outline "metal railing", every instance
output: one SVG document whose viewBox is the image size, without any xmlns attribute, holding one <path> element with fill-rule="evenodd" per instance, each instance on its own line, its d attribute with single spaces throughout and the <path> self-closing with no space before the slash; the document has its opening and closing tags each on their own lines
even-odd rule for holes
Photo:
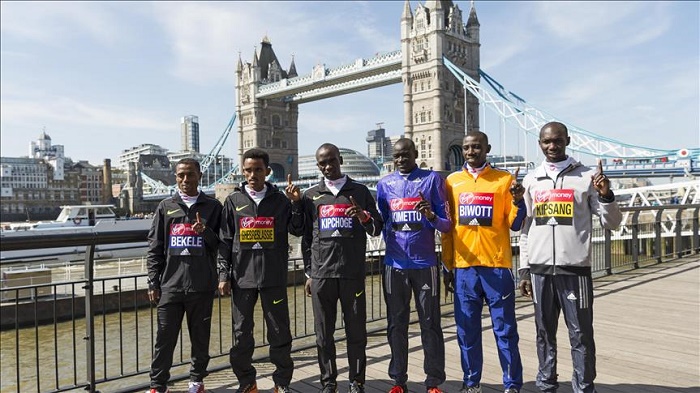
<svg viewBox="0 0 700 393">
<path fill-rule="evenodd" d="M 96 278 L 95 245 L 144 241 L 146 235 L 144 231 L 139 233 L 108 233 L 35 236 L 23 238 L 4 238 L 0 244 L 0 251 L 52 247 L 69 244 L 86 246 L 83 275 L 69 277 L 58 273 L 52 281 L 22 285 L 4 280 L 0 281 L 0 324 L 0 368 L 3 392 L 59 392 L 82 388 L 88 391 L 134 391 L 146 387 L 157 326 L 155 308 L 148 302 L 146 277 L 144 273 L 107 275 Z M 613 233 L 597 227 L 593 232 L 592 271 L 599 276 L 700 252 L 699 205 L 675 205 L 664 207 L 622 208 L 632 213 L 631 233 Z M 310 300 L 303 293 L 304 274 L 301 261 L 294 259 L 290 263 L 288 292 L 291 327 L 295 349 L 314 346 L 313 318 Z M 217 297 L 213 310 L 210 352 L 212 358 L 209 369 L 215 371 L 228 367 L 228 352 L 232 342 L 231 301 L 229 297 Z M 367 277 L 366 282 L 368 331 L 384 330 L 386 314 L 381 284 L 382 256 L 374 253 L 367 256 Z M 172 379 L 187 378 L 189 365 L 189 342 L 184 324 L 175 355 Z M 255 333 L 257 359 L 267 356 L 266 330 L 259 306 L 254 317 L 259 326 Z M 444 314 L 451 312 L 452 297 L 445 294 L 441 299 Z M 338 337 L 342 336 L 342 316 L 338 315 Z M 518 266 L 517 248 L 514 252 L 514 268 Z"/>
</svg>

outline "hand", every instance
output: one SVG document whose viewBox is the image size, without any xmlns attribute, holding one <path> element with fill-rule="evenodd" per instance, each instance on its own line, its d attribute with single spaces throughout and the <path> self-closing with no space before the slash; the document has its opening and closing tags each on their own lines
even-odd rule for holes
<svg viewBox="0 0 700 393">
<path fill-rule="evenodd" d="M 513 198 L 513 203 L 516 204 L 522 200 L 525 190 L 521 182 L 518 181 L 518 177 L 520 168 L 518 166 L 515 171 L 513 180 L 511 181 L 510 192 Z"/>
<path fill-rule="evenodd" d="M 290 201 L 295 202 L 299 201 L 301 198 L 301 193 L 299 187 L 293 184 L 291 174 L 287 174 L 287 185 L 285 189 L 285 193 L 287 197 Z"/>
<path fill-rule="evenodd" d="M 229 281 L 224 281 L 226 282 L 219 282 L 218 288 L 219 292 L 219 294 L 223 296 L 227 296 L 230 295 L 231 291 L 231 286 Z"/>
<path fill-rule="evenodd" d="M 198 211 L 196 214 L 196 220 L 195 224 L 192 225 L 192 229 L 198 234 L 201 234 L 206 228 L 206 226 L 202 223 L 200 214 Z"/>
<path fill-rule="evenodd" d="M 430 221 L 434 220 L 436 216 L 432 209 L 430 204 L 425 198 L 422 192 L 418 191 L 421 199 L 416 205 L 414 209 L 418 211 Z"/>
<path fill-rule="evenodd" d="M 352 207 L 347 208 L 345 214 L 348 216 L 357 218 L 361 223 L 365 223 L 370 218 L 367 212 L 366 212 L 360 207 L 352 196 L 349 197 Z"/>
<path fill-rule="evenodd" d="M 602 161 L 598 159 L 597 169 L 597 173 L 591 176 L 593 187 L 595 188 L 599 195 L 604 197 L 610 195 L 610 181 L 607 177 L 603 172 Z"/>
<path fill-rule="evenodd" d="M 149 300 L 152 304 L 157 305 L 160 299 L 161 293 L 159 289 L 150 289 L 149 288 L 148 293 Z"/>
<path fill-rule="evenodd" d="M 312 280 L 311 278 L 307 278 L 307 279 L 304 286 L 305 293 L 307 297 L 310 297 L 311 295 L 311 288 Z"/>
<path fill-rule="evenodd" d="M 449 271 L 443 271 L 443 281 L 445 288 L 447 292 L 454 293 L 454 276 L 453 272 Z"/>
<path fill-rule="evenodd" d="M 521 295 L 530 298 L 532 298 L 532 288 L 531 281 L 529 280 L 520 280 L 519 285 L 519 287 Z"/>
</svg>

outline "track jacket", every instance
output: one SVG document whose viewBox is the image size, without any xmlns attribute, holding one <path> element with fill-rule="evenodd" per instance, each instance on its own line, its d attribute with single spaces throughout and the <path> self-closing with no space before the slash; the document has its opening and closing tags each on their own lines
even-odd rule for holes
<svg viewBox="0 0 700 393">
<path fill-rule="evenodd" d="M 217 200 L 201 192 L 196 202 L 189 208 L 182 200 L 177 191 L 173 196 L 161 201 L 156 210 L 148 238 L 147 264 L 149 287 L 164 292 L 196 292 L 215 291 L 218 285 L 216 266 L 216 257 L 219 245 L 219 234 L 222 206 Z M 197 212 L 206 228 L 200 236 L 191 227 L 196 221 Z"/>
<path fill-rule="evenodd" d="M 234 280 L 239 288 L 259 288 L 279 286 L 286 286 L 287 280 L 289 248 L 288 233 L 300 236 L 303 230 L 303 219 L 300 202 L 295 204 L 295 214 L 292 214 L 292 204 L 283 192 L 270 183 L 266 183 L 267 191 L 260 203 L 256 204 L 246 191 L 243 183 L 232 192 L 225 200 L 222 216 L 220 253 L 219 258 L 219 282 Z"/>
<path fill-rule="evenodd" d="M 451 217 L 454 229 L 448 233 L 442 235 L 442 259 L 447 269 L 481 266 L 496 268 L 512 268 L 512 255 L 510 239 L 510 229 L 519 230 L 525 215 L 525 204 L 521 201 L 518 206 L 514 206 L 510 188 L 513 177 L 509 172 L 486 165 L 484 169 L 476 179 L 465 169 L 451 174 L 446 179 L 448 200 L 451 207 Z"/>
<path fill-rule="evenodd" d="M 401 269 L 415 269 L 426 268 L 437 265 L 437 256 L 435 250 L 435 229 L 441 232 L 447 232 L 451 229 L 451 225 L 446 208 L 445 185 L 442 177 L 433 171 L 416 168 L 405 177 L 397 171 L 382 178 L 377 185 L 377 201 L 384 223 L 383 235 L 386 245 L 386 255 L 383 263 L 389 266 Z M 419 192 L 429 201 L 436 218 L 431 222 L 414 208 L 421 199 Z"/>
<path fill-rule="evenodd" d="M 554 179 L 549 177 L 544 166 L 540 166 L 526 175 L 523 182 L 525 189 L 524 199 L 527 207 L 527 215 L 520 239 L 520 272 L 521 278 L 529 279 L 529 273 L 546 274 L 568 274 L 585 275 L 590 274 L 590 262 L 592 222 L 592 214 L 598 215 L 602 226 L 607 229 L 614 229 L 621 223 L 622 216 L 614 197 L 607 201 L 599 197 L 592 183 L 591 176 L 595 174 L 594 170 L 583 165 L 578 161 L 566 168 Z"/>
<path fill-rule="evenodd" d="M 327 188 L 323 179 L 318 184 L 307 189 L 302 196 L 305 227 L 302 242 L 302 250 L 306 276 L 313 278 L 331 278 L 364 279 L 365 275 L 367 233 L 371 236 L 379 236 L 384 222 L 377 210 L 375 201 L 367 187 L 347 177 L 346 182 L 336 196 Z M 370 215 L 370 219 L 363 225 L 357 218 L 345 216 L 345 210 L 351 206 L 350 196 Z"/>
</svg>

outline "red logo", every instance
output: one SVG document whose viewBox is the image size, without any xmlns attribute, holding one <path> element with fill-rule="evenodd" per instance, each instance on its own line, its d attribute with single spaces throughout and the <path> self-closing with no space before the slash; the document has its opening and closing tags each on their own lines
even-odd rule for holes
<svg viewBox="0 0 700 393">
<path fill-rule="evenodd" d="M 242 229 L 255 228 L 270 228 L 274 227 L 274 219 L 270 217 L 244 217 L 240 219 L 240 226 Z"/>
<path fill-rule="evenodd" d="M 461 193 L 459 196 L 459 203 L 462 204 L 471 204 L 474 200 L 474 194 L 472 193 Z"/>
<path fill-rule="evenodd" d="M 396 211 L 413 210 L 418 203 L 420 202 L 421 198 L 397 198 L 390 201 L 390 211 Z"/>
<path fill-rule="evenodd" d="M 550 197 L 550 190 L 545 190 L 547 191 L 537 191 L 535 195 L 535 202 L 537 203 L 541 203 L 549 201 Z"/>
<path fill-rule="evenodd" d="M 319 207 L 319 217 L 330 217 L 345 216 L 345 210 L 351 206 L 350 204 L 336 204 L 334 205 L 323 205 Z"/>
<path fill-rule="evenodd" d="M 184 235 L 188 232 L 187 224 L 183 224 L 181 223 L 179 224 L 173 224 L 171 228 L 171 234 L 174 235 Z"/>
</svg>

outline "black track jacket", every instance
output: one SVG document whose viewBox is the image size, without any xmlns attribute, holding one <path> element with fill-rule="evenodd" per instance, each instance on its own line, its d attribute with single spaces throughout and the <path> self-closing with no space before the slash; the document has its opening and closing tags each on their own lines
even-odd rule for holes
<svg viewBox="0 0 700 393">
<path fill-rule="evenodd" d="M 222 205 L 215 199 L 201 192 L 196 202 L 189 209 L 177 192 L 172 196 L 160 202 L 155 212 L 148 238 L 147 264 L 149 287 L 166 292 L 197 292 L 214 291 L 218 287 L 216 264 L 219 242 L 218 236 L 221 220 Z M 196 221 L 196 213 L 199 213 L 202 221 L 206 228 L 200 236 L 190 228 Z"/>
<path fill-rule="evenodd" d="M 267 190 L 265 197 L 257 205 L 245 190 L 244 183 L 229 195 L 224 204 L 220 237 L 222 243 L 219 254 L 219 282 L 232 280 L 241 288 L 259 288 L 281 286 L 286 286 L 287 280 L 289 248 L 288 235 L 300 236 L 303 231 L 303 219 L 300 202 L 293 205 L 282 191 L 270 183 L 266 182 Z"/>
<path fill-rule="evenodd" d="M 366 186 L 349 178 L 336 196 L 327 188 L 323 179 L 318 184 L 307 189 L 302 197 L 305 227 L 302 242 L 302 250 L 306 276 L 313 278 L 331 278 L 364 279 L 365 275 L 367 234 L 374 236 L 380 235 L 383 225 L 383 221 L 377 209 L 375 200 Z M 345 216 L 344 211 L 351 206 L 350 195 L 372 217 L 363 225 L 356 218 Z"/>
</svg>

